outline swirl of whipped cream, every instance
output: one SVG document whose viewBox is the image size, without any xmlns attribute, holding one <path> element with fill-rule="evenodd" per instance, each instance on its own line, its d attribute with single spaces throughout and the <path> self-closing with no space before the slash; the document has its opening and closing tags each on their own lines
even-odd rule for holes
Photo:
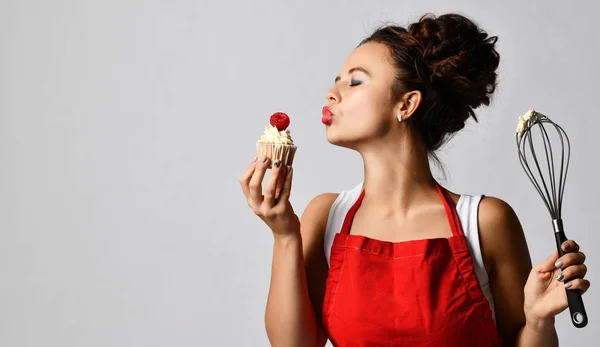
<svg viewBox="0 0 600 347">
<path fill-rule="evenodd" d="M 520 138 L 521 137 L 527 128 L 529 126 L 535 122 L 536 121 L 543 118 L 544 116 L 543 114 L 538 112 L 534 110 L 528 110 L 525 114 L 519 117 L 519 120 L 516 132 Z"/>
<path fill-rule="evenodd" d="M 280 131 L 274 126 L 268 125 L 265 130 L 259 141 L 259 142 L 264 143 L 269 143 L 289 145 L 294 145 L 293 141 L 290 135 L 290 131 L 286 129 L 287 130 Z"/>
</svg>

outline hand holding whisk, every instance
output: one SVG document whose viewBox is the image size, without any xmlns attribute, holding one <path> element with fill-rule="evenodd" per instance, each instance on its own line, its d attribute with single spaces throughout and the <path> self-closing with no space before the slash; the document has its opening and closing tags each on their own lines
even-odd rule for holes
<svg viewBox="0 0 600 347">
<path fill-rule="evenodd" d="M 525 115 L 520 117 L 516 135 L 519 160 L 525 172 L 542 199 L 551 216 L 559 256 L 562 257 L 565 253 L 560 246 L 567 240 L 564 231 L 561 213 L 564 191 L 570 159 L 570 142 L 565 130 L 542 114 L 531 109 Z M 582 299 L 581 290 L 566 290 L 566 294 L 572 321 L 576 327 L 581 328 L 587 325 L 588 319 Z"/>
</svg>

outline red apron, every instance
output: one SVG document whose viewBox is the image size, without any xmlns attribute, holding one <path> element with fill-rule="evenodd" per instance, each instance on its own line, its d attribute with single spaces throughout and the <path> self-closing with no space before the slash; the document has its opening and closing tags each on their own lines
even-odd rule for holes
<svg viewBox="0 0 600 347">
<path fill-rule="evenodd" d="M 452 232 L 452 237 L 395 242 L 383 241 L 349 233 L 352 220 L 364 197 L 364 190 L 346 215 L 341 231 L 335 235 L 331 250 L 330 263 L 322 314 L 325 331 L 333 345 L 342 347 L 353 346 L 502 346 L 501 339 L 496 329 L 489 304 L 481 289 L 455 207 L 449 195 L 435 182 L 436 188 L 444 204 Z"/>
</svg>

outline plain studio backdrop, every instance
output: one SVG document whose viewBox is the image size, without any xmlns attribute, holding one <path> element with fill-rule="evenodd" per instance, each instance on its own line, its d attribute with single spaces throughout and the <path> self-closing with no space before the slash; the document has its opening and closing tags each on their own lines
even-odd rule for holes
<svg viewBox="0 0 600 347">
<path fill-rule="evenodd" d="M 438 14 L 454 11 L 467 15 L 500 40 L 499 86 L 492 106 L 479 109 L 480 123 L 471 122 L 439 153 L 448 173 L 443 185 L 459 193 L 492 195 L 506 200 L 515 209 L 523 225 L 534 264 L 548 257 L 555 247 L 550 217 L 518 162 L 514 135 L 518 116 L 533 107 L 563 126 L 571 138 L 572 158 L 563 204 L 566 235 L 578 241 L 586 254 L 592 288 L 583 298 L 591 321 L 584 330 L 573 327 L 566 311 L 557 317 L 556 325 L 562 346 L 597 346 L 600 336 L 599 272 L 598 181 L 598 71 L 597 5 L 592 2 L 567 6 L 558 1 L 377 1 L 250 1 L 162 0 L 58 1 L 2 0 L 0 10 L 0 347 L 42 346 L 268 346 L 263 319 L 269 284 L 273 240 L 269 229 L 249 209 L 237 181 L 254 156 L 256 142 L 273 112 L 283 111 L 291 115 L 291 133 L 298 147 L 291 201 L 299 216 L 315 195 L 349 189 L 363 179 L 362 163 L 357 153 L 328 144 L 319 115 L 325 96 L 348 53 L 377 26 L 390 22 L 406 25 L 428 11 Z"/>
</svg>

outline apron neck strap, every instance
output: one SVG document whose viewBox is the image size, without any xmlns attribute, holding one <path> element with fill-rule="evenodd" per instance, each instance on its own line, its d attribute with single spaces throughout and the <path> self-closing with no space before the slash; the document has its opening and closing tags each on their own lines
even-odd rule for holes
<svg viewBox="0 0 600 347">
<path fill-rule="evenodd" d="M 453 201 L 446 190 L 439 185 L 437 181 L 434 181 L 435 186 L 443 202 L 446 212 L 447 217 L 451 228 L 452 236 L 456 236 L 463 235 L 463 233 L 460 221 L 455 205 Z"/>
<path fill-rule="evenodd" d="M 350 228 L 357 210 L 360 206 L 364 197 L 365 193 L 365 192 L 364 188 L 363 188 L 358 198 L 347 213 L 344 220 L 341 231 L 339 232 L 342 234 L 349 234 Z"/>
<path fill-rule="evenodd" d="M 445 189 L 440 186 L 436 180 L 433 180 L 434 184 L 442 200 L 450 226 L 452 234 L 452 236 L 456 236 L 463 235 L 461 224 L 453 201 L 450 197 Z M 348 234 L 356 212 L 361 204 L 365 194 L 365 191 L 363 187 L 358 198 L 346 214 L 340 233 L 343 234 Z"/>
</svg>

